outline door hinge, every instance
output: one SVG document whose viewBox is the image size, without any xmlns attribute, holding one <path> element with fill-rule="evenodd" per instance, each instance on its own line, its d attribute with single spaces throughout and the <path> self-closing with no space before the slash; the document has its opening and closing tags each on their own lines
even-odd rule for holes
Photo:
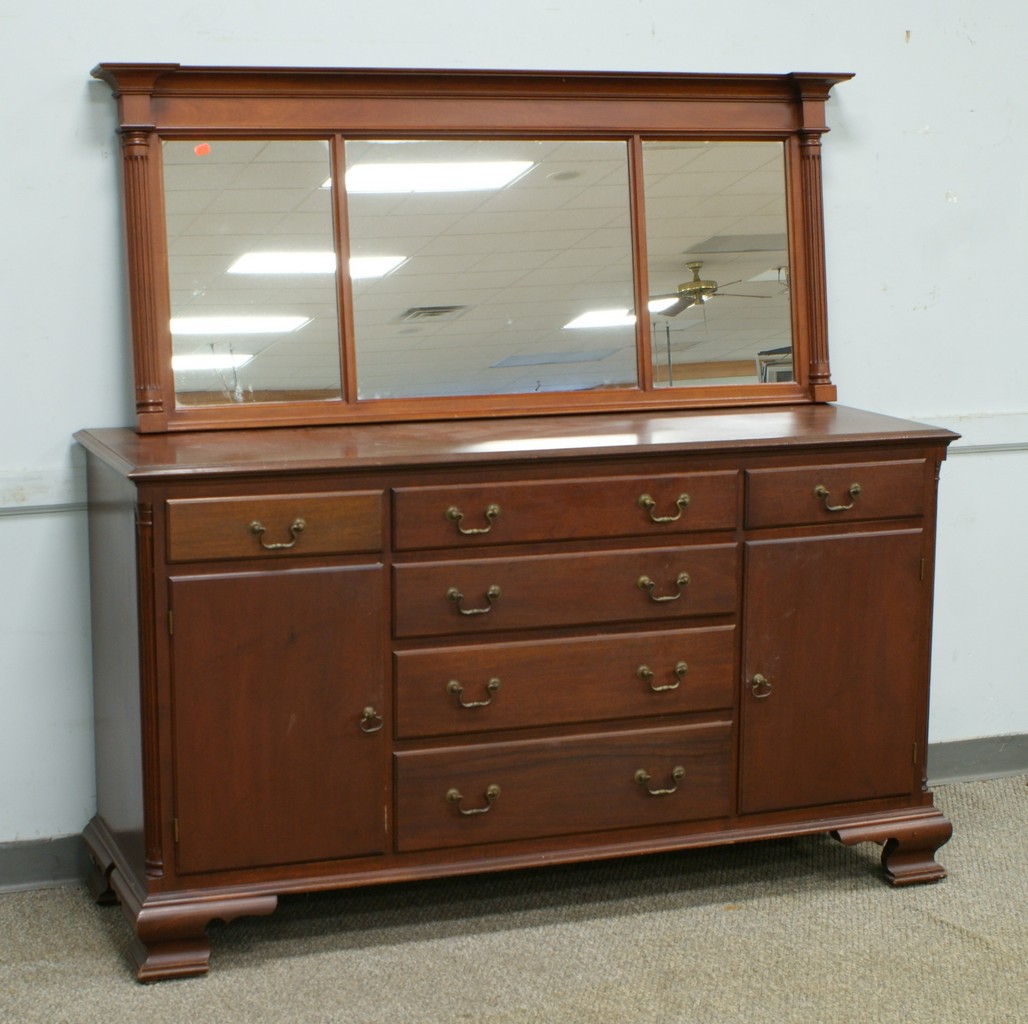
<svg viewBox="0 0 1028 1024">
<path fill-rule="evenodd" d="M 173 611 L 169 609 L 168 616 L 168 629 L 169 635 L 174 635 L 174 628 Z"/>
<path fill-rule="evenodd" d="M 173 818 L 172 823 L 173 840 L 177 845 L 180 840 L 179 819 L 177 818 Z"/>
<path fill-rule="evenodd" d="M 925 577 L 926 567 L 926 561 L 923 557 L 920 560 L 920 576 L 919 574 L 920 581 L 924 581 Z"/>
<path fill-rule="evenodd" d="M 916 766 L 918 763 L 918 744 L 916 741 L 913 745 L 913 764 Z"/>
</svg>

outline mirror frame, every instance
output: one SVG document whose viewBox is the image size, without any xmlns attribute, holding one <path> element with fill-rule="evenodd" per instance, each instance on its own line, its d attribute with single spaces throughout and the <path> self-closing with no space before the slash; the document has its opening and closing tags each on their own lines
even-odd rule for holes
<svg viewBox="0 0 1028 1024">
<path fill-rule="evenodd" d="M 91 73 L 111 87 L 118 101 L 137 425 L 140 433 L 230 428 L 817 403 L 836 399 L 829 368 L 821 170 L 821 136 L 826 132 L 825 107 L 831 88 L 852 74 L 806 73 L 751 75 L 499 71 L 193 67 L 171 64 L 103 63 Z M 339 273 L 341 399 L 201 406 L 177 406 L 171 363 L 170 303 L 160 143 L 166 139 L 331 139 L 338 156 L 345 135 L 365 137 L 458 138 L 603 138 L 628 140 L 636 308 L 646 308 L 647 286 L 641 148 L 643 140 L 779 141 L 784 144 L 795 382 L 654 388 L 648 324 L 641 316 L 637 331 L 638 384 L 634 388 L 525 394 L 359 400 L 357 394 L 349 275 Z M 346 227 L 336 205 L 337 252 Z"/>
</svg>

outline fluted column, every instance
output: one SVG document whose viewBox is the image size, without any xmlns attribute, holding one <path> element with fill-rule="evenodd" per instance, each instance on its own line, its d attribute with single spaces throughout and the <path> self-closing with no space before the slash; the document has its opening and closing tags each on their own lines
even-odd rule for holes
<svg viewBox="0 0 1028 1024">
<path fill-rule="evenodd" d="M 835 389 L 831 382 L 828 354 L 827 301 L 824 250 L 824 222 L 822 192 L 821 151 L 821 132 L 804 132 L 800 140 L 800 155 L 805 231 L 808 247 L 806 266 L 806 318 L 809 334 L 809 383 L 812 395 L 817 400 L 832 400 L 835 396 Z"/>
<path fill-rule="evenodd" d="M 164 294 L 164 286 L 157 280 L 153 212 L 160 208 L 160 197 L 153 195 L 153 169 L 151 165 L 151 133 L 143 130 L 126 130 L 122 133 L 123 183 L 126 220 L 126 235 L 131 308 L 131 321 L 137 414 L 145 415 L 164 411 L 158 359 L 158 340 L 166 326 L 160 323 L 159 296 Z"/>
</svg>

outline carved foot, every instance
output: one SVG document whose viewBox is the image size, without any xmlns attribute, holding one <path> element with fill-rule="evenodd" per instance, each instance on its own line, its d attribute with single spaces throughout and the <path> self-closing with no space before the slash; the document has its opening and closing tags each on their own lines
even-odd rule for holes
<svg viewBox="0 0 1028 1024">
<path fill-rule="evenodd" d="M 883 846 L 881 859 L 884 876 L 894 887 L 938 881 L 947 876 L 946 870 L 934 860 L 935 852 L 951 838 L 952 824 L 938 811 L 927 816 L 891 822 L 849 826 L 833 832 L 833 836 L 847 846 L 866 841 L 874 841 Z"/>
<path fill-rule="evenodd" d="M 277 907 L 277 895 L 251 895 L 145 902 L 141 904 L 132 890 L 122 885 L 116 868 L 112 875 L 112 885 L 121 898 L 123 908 L 135 930 L 131 953 L 137 979 L 146 982 L 208 973 L 211 947 L 205 930 L 210 922 L 217 919 L 227 923 L 238 917 L 271 914 Z"/>
</svg>

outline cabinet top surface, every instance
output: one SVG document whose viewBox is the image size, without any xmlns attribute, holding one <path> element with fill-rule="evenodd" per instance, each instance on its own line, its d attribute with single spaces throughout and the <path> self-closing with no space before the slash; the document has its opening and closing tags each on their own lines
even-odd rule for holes
<svg viewBox="0 0 1028 1024">
<path fill-rule="evenodd" d="M 184 477 L 371 469 L 382 467 L 448 465 L 649 454 L 697 453 L 876 444 L 947 444 L 957 436 L 949 431 L 905 420 L 834 405 L 804 405 L 752 410 L 712 410 L 700 412 L 582 415 L 513 419 L 278 428 L 273 429 L 143 435 L 126 428 L 106 428 L 79 432 L 75 437 L 91 453 L 129 477 L 140 480 Z"/>
</svg>

